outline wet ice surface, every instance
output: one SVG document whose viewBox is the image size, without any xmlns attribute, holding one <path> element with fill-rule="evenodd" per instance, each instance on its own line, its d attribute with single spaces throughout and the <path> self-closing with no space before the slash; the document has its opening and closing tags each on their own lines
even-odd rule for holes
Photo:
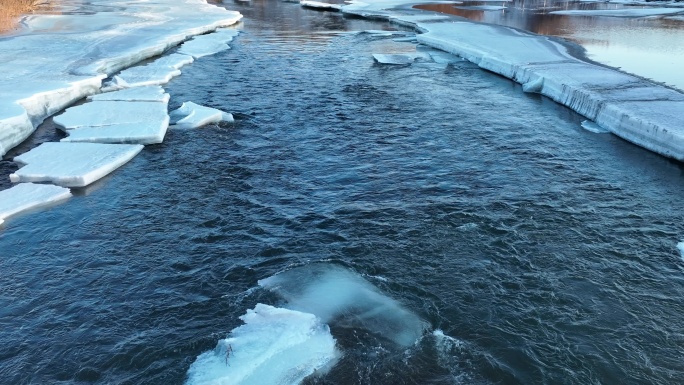
<svg viewBox="0 0 684 385">
<path fill-rule="evenodd" d="M 20 213 L 26 211 L 53 204 L 71 197 L 70 189 L 51 185 L 45 185 L 29 183 L 20 183 L 8 189 L 0 191 L 0 225 L 9 217 Z"/>
</svg>

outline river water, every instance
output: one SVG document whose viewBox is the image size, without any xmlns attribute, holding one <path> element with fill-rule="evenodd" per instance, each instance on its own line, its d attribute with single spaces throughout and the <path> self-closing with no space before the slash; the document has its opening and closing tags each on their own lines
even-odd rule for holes
<svg viewBox="0 0 684 385">
<path fill-rule="evenodd" d="M 684 384 L 684 263 L 675 246 L 684 238 L 684 182 L 682 166 L 607 134 L 594 134 L 580 128 L 581 116 L 542 97 L 523 93 L 519 85 L 462 61 L 445 66 L 429 62 L 397 67 L 374 64 L 372 53 L 415 52 L 415 45 L 353 30 L 388 29 L 388 25 L 302 9 L 294 3 L 258 2 L 228 6 L 245 14 L 244 30 L 228 51 L 196 61 L 167 86 L 173 107 L 189 100 L 235 113 L 235 125 L 213 125 L 197 130 L 171 130 L 164 144 L 148 147 L 129 164 L 58 207 L 13 219 L 0 231 L 0 384 L 181 384 L 195 359 L 242 323 L 237 317 L 260 302 L 278 306 L 283 300 L 256 283 L 283 271 L 298 271 L 297 279 L 305 285 L 308 273 L 343 270 L 361 278 L 425 323 L 422 335 L 406 345 L 374 333 L 364 322 L 329 322 L 342 357 L 332 369 L 304 383 L 315 384 Z"/>
</svg>

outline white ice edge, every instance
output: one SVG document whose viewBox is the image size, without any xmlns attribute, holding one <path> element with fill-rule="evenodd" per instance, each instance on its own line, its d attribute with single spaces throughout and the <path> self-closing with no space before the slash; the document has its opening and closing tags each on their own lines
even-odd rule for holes
<svg viewBox="0 0 684 385">
<path fill-rule="evenodd" d="M 104 177 L 132 159 L 143 149 L 144 145 L 81 143 L 46 142 L 28 152 L 14 158 L 15 162 L 25 165 L 9 176 L 12 183 L 26 182 L 47 182 L 66 187 L 84 187 Z"/>
<path fill-rule="evenodd" d="M 0 89 L 4 90 L 0 97 L 0 156 L 26 139 L 43 120 L 84 97 L 98 93 L 102 80 L 118 71 L 148 58 L 156 56 L 194 36 L 203 34 L 236 24 L 243 17 L 238 13 L 207 4 L 205 0 L 164 0 L 136 3 L 120 0 L 94 0 L 89 3 L 95 10 L 100 5 L 106 6 L 108 11 L 91 15 L 32 15 L 25 19 L 26 32 L 10 38 L 0 38 Z"/>
<path fill-rule="evenodd" d="M 382 19 L 423 32 L 417 36 L 418 42 L 462 57 L 489 71 L 499 74 L 522 84 L 525 91 L 540 93 L 588 118 L 617 136 L 664 156 L 684 161 L 684 94 L 643 79 L 601 66 L 582 61 L 570 55 L 566 48 L 551 38 L 517 30 L 508 27 L 472 22 L 429 13 L 405 15 L 391 9 L 418 3 L 402 0 L 379 0 L 371 3 L 355 2 L 342 8 L 342 12 L 359 16 Z"/>
<path fill-rule="evenodd" d="M 6 219 L 24 212 L 35 209 L 52 205 L 67 199 L 72 196 L 70 189 L 53 185 L 26 183 L 22 183 L 0 192 L 0 225 Z"/>
</svg>

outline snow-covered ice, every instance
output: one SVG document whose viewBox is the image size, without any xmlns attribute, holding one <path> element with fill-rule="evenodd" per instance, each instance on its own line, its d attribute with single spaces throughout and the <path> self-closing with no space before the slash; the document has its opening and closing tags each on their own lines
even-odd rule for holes
<svg viewBox="0 0 684 385">
<path fill-rule="evenodd" d="M 71 197 L 70 189 L 53 185 L 28 183 L 21 183 L 0 192 L 0 225 L 7 218 L 25 211 L 47 206 Z"/>
<path fill-rule="evenodd" d="M 170 112 L 171 123 L 176 128 L 180 128 L 187 129 L 200 127 L 212 123 L 217 123 L 222 121 L 227 122 L 233 122 L 234 120 L 233 115 L 214 108 L 204 106 L 191 102 L 184 102 L 180 108 Z"/>
<path fill-rule="evenodd" d="M 146 86 L 142 87 L 138 87 L 126 89 L 89 96 L 87 100 L 96 101 L 116 101 L 139 102 L 155 102 L 168 103 L 170 96 L 161 86 Z"/>
<path fill-rule="evenodd" d="M 102 178 L 129 161 L 145 147 L 140 145 L 85 143 L 46 142 L 28 152 L 15 157 L 14 161 L 24 166 L 9 176 L 13 183 L 24 182 L 47 182 L 66 187 L 84 187 Z"/>
<path fill-rule="evenodd" d="M 259 385 L 270 384 L 293 385 L 299 384 L 306 377 L 333 364 L 339 355 L 328 326 L 324 324 L 312 314 L 270 306 L 263 304 L 258 304 L 253 308 L 240 318 L 245 324 L 232 330 L 228 338 L 219 341 L 215 349 L 201 354 L 188 369 L 186 385 Z"/>
<path fill-rule="evenodd" d="M 325 10 L 332 11 L 340 11 L 342 4 L 334 4 L 316 1 L 306 0 L 301 0 L 300 3 L 303 6 L 309 8 Z"/>
<path fill-rule="evenodd" d="M 347 327 L 362 328 L 397 344 L 406 347 L 412 345 L 423 333 L 426 328 L 426 323 L 395 300 L 385 295 L 369 282 L 359 275 L 338 266 L 327 264 L 313 264 L 280 273 L 259 281 L 259 285 L 274 292 L 287 301 L 286 308 L 313 314 L 328 324 L 336 323 Z"/>
<path fill-rule="evenodd" d="M 682 8 L 674 8 L 657 7 L 653 8 L 635 8 L 615 9 L 593 10 L 562 10 L 549 12 L 552 14 L 574 16 L 597 16 L 620 17 L 641 17 L 656 16 L 677 14 L 683 12 Z"/>
<path fill-rule="evenodd" d="M 235 24 L 241 19 L 241 14 L 208 4 L 203 0 L 156 0 L 152 2 L 133 2 L 125 0 L 93 0 L 84 5 L 72 5 L 69 14 L 33 15 L 26 17 L 21 24 L 26 28 L 14 36 L 0 39 L 0 124 L 0 156 L 26 139 L 44 119 L 86 96 L 97 93 L 103 80 L 121 70 L 145 59 L 159 55 L 193 36 Z M 81 7 L 88 7 L 89 15 L 79 14 Z"/>
<path fill-rule="evenodd" d="M 196 59 L 201 57 L 211 55 L 231 48 L 227 45 L 238 33 L 238 31 L 233 29 L 223 29 L 216 32 L 208 34 L 197 36 L 191 40 L 182 44 L 178 50 L 178 53 L 192 56 Z"/>
</svg>

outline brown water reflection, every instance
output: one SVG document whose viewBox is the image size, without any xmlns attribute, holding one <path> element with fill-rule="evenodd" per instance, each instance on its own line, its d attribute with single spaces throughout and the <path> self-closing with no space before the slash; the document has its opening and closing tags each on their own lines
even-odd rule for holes
<svg viewBox="0 0 684 385">
<path fill-rule="evenodd" d="M 561 10 L 593 10 L 654 8 L 645 6 L 630 6 L 618 4 L 577 2 L 515 0 L 510 2 L 498 1 L 466 1 L 459 5 L 439 4 L 424 4 L 415 6 L 415 8 L 454 15 L 481 22 L 503 25 L 521 29 L 540 34 L 561 37 L 578 43 L 586 49 L 587 57 L 593 60 L 684 90 L 684 20 L 680 17 L 647 17 L 637 18 L 590 16 L 575 16 L 551 14 L 549 12 Z M 500 6 L 498 10 L 477 9 L 477 7 L 495 8 L 491 6 Z"/>
</svg>

